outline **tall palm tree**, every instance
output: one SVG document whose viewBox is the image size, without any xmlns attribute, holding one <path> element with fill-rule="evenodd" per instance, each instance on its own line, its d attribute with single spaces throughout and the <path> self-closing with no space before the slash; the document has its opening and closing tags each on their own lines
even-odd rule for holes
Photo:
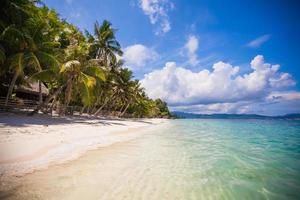
<svg viewBox="0 0 300 200">
<path fill-rule="evenodd" d="M 131 92 L 131 88 L 133 81 L 131 80 L 132 76 L 132 72 L 126 68 L 122 68 L 115 74 L 117 74 L 117 78 L 116 80 L 118 84 L 117 83 L 118 89 L 117 96 L 119 100 L 121 105 L 123 105 L 120 107 L 124 107 L 124 106 L 128 100 L 129 94 Z"/>
<path fill-rule="evenodd" d="M 105 20 L 104 20 L 101 26 L 100 26 L 98 22 L 96 20 L 94 27 L 94 36 L 93 36 L 89 33 L 86 30 L 86 36 L 87 34 L 88 41 L 92 43 L 91 48 L 91 52 L 92 56 L 96 59 L 99 59 L 102 65 L 110 66 L 109 65 L 109 63 L 112 62 L 116 61 L 116 55 L 122 56 L 123 52 L 122 53 L 121 47 L 118 41 L 116 40 L 115 35 L 115 30 L 111 27 L 111 23 L 109 21 Z"/>
</svg>

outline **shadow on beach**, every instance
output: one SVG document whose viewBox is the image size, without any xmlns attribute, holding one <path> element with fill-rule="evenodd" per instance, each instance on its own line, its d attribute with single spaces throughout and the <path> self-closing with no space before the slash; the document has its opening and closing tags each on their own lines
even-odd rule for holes
<svg viewBox="0 0 300 200">
<path fill-rule="evenodd" d="M 47 126 L 51 125 L 74 124 L 78 124 L 95 125 L 99 124 L 107 126 L 116 125 L 127 126 L 126 123 L 122 123 L 122 122 L 127 121 L 139 122 L 148 124 L 152 124 L 153 123 L 142 119 L 126 119 L 107 117 L 84 116 L 75 115 L 71 116 L 52 116 L 45 114 L 37 114 L 33 116 L 28 116 L 27 113 L 16 113 L 4 112 L 0 112 L 0 126 L 4 126 L 19 127 L 33 125 L 42 125 Z"/>
</svg>

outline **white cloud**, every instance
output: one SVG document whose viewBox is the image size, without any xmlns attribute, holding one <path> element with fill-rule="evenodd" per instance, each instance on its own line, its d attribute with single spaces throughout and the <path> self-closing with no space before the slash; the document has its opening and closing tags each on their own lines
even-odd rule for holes
<svg viewBox="0 0 300 200">
<path fill-rule="evenodd" d="M 300 100 L 300 92 L 294 91 L 289 91 L 287 92 L 273 92 L 269 94 L 266 98 L 268 101 L 289 100 Z"/>
<path fill-rule="evenodd" d="M 274 115 L 284 115 L 290 113 L 300 113 L 300 103 L 299 98 L 295 99 L 278 99 L 275 101 L 267 102 L 263 101 L 246 101 L 231 103 L 223 103 L 203 104 L 187 106 L 180 106 L 170 107 L 171 110 L 204 114 L 226 113 L 245 114 L 251 114 Z"/>
<path fill-rule="evenodd" d="M 165 33 L 170 31 L 171 30 L 171 26 L 169 20 L 168 19 L 164 19 L 162 23 L 161 24 L 161 29 L 162 33 Z M 159 35 L 161 33 L 158 29 L 158 31 L 156 31 L 156 35 Z"/>
<path fill-rule="evenodd" d="M 184 47 L 187 52 L 188 60 L 189 58 L 189 63 L 194 66 L 198 64 L 199 62 L 198 57 L 196 53 L 197 50 L 199 45 L 199 42 L 197 37 L 193 35 L 190 35 Z"/>
<path fill-rule="evenodd" d="M 140 6 L 144 13 L 149 17 L 151 24 L 159 24 L 159 28 L 155 31 L 155 34 L 158 35 L 164 34 L 171 30 L 171 27 L 167 13 L 169 10 L 174 8 L 174 4 L 168 0 L 140 0 Z"/>
<path fill-rule="evenodd" d="M 283 73 L 276 79 L 271 78 L 270 81 L 271 85 L 274 87 L 283 87 L 287 86 L 294 85 L 296 84 L 294 80 L 292 78 L 290 74 L 286 73 Z"/>
<path fill-rule="evenodd" d="M 178 66 L 173 62 L 168 62 L 162 69 L 146 74 L 141 82 L 150 98 L 160 98 L 168 102 L 171 107 L 183 109 L 192 109 L 196 106 L 198 110 L 214 111 L 242 113 L 248 111 L 250 102 L 264 101 L 273 90 L 295 84 L 290 75 L 285 75 L 279 71 L 279 65 L 273 65 L 265 62 L 263 56 L 259 55 L 252 60 L 250 64 L 252 71 L 245 74 L 239 74 L 239 67 L 223 62 L 218 62 L 214 64 L 211 71 L 205 69 L 198 72 L 192 72 L 191 70 Z"/>
<path fill-rule="evenodd" d="M 270 39 L 271 35 L 267 34 L 265 35 L 263 35 L 251 41 L 247 44 L 248 47 L 255 48 L 259 47 L 264 43 L 268 41 Z"/>
<path fill-rule="evenodd" d="M 236 103 L 214 103 L 210 104 L 203 104 L 187 106 L 181 106 L 171 107 L 171 109 L 175 109 L 177 111 L 189 112 L 205 114 L 225 113 L 238 113 L 236 110 L 237 106 L 238 107 Z"/>
<path fill-rule="evenodd" d="M 141 44 L 135 44 L 127 47 L 123 50 L 124 54 L 123 53 L 123 58 L 128 66 L 132 68 L 136 68 L 145 66 L 146 63 L 150 61 L 153 61 L 157 59 L 158 55 L 155 51 Z"/>
</svg>

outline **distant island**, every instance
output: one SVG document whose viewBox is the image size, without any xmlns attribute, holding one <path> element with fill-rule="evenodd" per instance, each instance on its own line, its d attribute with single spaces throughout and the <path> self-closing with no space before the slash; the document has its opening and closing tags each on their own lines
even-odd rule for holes
<svg viewBox="0 0 300 200">
<path fill-rule="evenodd" d="M 186 119 L 295 119 L 300 120 L 300 113 L 295 113 L 278 116 L 269 116 L 253 114 L 194 114 L 196 113 L 181 112 L 175 111 L 171 113 L 173 114 L 172 115 L 177 117 L 175 118 Z"/>
</svg>

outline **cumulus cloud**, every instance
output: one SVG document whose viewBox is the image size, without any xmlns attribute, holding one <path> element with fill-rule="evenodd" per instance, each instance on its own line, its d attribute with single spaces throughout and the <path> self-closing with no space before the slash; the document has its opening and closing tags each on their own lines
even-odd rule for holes
<svg viewBox="0 0 300 200">
<path fill-rule="evenodd" d="M 196 53 L 197 49 L 198 51 L 199 42 L 197 37 L 193 35 L 190 35 L 184 47 L 187 52 L 188 60 L 189 58 L 189 63 L 194 66 L 195 64 L 196 66 L 199 62 L 198 57 Z"/>
<path fill-rule="evenodd" d="M 255 48 L 259 47 L 264 43 L 268 41 L 270 39 L 271 35 L 267 34 L 265 35 L 263 35 L 251 41 L 246 45 L 251 48 Z"/>
<path fill-rule="evenodd" d="M 124 52 L 123 57 L 124 61 L 125 59 L 126 64 L 132 68 L 137 68 L 145 66 L 145 64 L 149 61 L 153 61 L 157 59 L 158 55 L 155 51 L 141 44 L 135 44 L 127 47 L 122 51 Z"/>
<path fill-rule="evenodd" d="M 173 62 L 167 62 L 162 69 L 154 71 L 145 75 L 142 84 L 151 98 L 161 98 L 169 103 L 170 107 L 176 107 L 181 109 L 186 108 L 192 108 L 196 106 L 198 110 L 229 112 L 241 113 L 247 111 L 250 102 L 264 101 L 269 94 L 276 89 L 293 85 L 295 84 L 290 75 L 279 71 L 279 65 L 273 65 L 265 62 L 263 56 L 258 55 L 251 61 L 250 66 L 252 71 L 245 74 L 239 74 L 239 67 L 221 61 L 214 64 L 211 71 L 206 69 L 198 72 L 194 72 L 188 69 L 178 66 Z"/>
<path fill-rule="evenodd" d="M 143 11 L 149 17 L 151 24 L 158 24 L 158 26 L 159 26 L 155 32 L 156 35 L 159 35 L 164 34 L 171 30 L 171 26 L 167 12 L 174 7 L 174 4 L 168 0 L 140 0 L 139 6 Z"/>
</svg>

